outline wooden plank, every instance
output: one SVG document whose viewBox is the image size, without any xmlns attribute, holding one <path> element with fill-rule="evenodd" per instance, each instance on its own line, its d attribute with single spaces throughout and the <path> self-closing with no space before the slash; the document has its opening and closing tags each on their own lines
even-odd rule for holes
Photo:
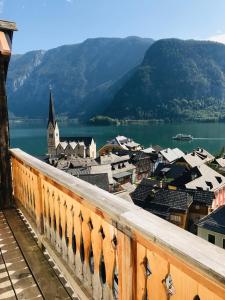
<svg viewBox="0 0 225 300">
<path fill-rule="evenodd" d="M 13 232 L 16 240 L 24 256 L 35 279 L 37 284 L 43 295 L 44 299 L 71 299 L 71 298 L 59 280 L 54 271 L 46 259 L 30 233 L 22 221 L 18 216 L 16 210 L 11 209 L 4 212 L 11 229 Z"/>
<path fill-rule="evenodd" d="M 119 299 L 128 300 L 136 300 L 135 293 L 136 287 L 134 284 L 133 280 L 133 276 L 135 272 L 135 267 L 133 264 L 133 249 L 132 240 L 122 232 L 118 231 L 118 268 L 119 294 Z"/>
<path fill-rule="evenodd" d="M 168 273 L 169 273 L 168 266 L 168 262 L 156 253 L 152 251 L 147 250 L 147 257 L 150 269 L 150 273 L 147 279 L 147 283 L 148 297 L 149 300 L 153 300 L 158 299 L 163 300 L 167 300 L 167 296 L 163 281 Z"/>
</svg>

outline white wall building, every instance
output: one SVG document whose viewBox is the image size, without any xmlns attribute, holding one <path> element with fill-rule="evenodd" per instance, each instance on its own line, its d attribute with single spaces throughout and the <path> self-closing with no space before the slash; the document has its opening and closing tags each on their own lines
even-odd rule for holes
<svg viewBox="0 0 225 300">
<path fill-rule="evenodd" d="M 48 156 L 58 156 L 63 155 L 79 157 L 85 158 L 87 157 L 92 158 L 96 158 L 96 143 L 92 137 L 60 137 L 58 125 L 56 120 L 54 107 L 54 103 L 51 90 L 50 92 L 49 113 L 48 125 L 47 129 L 48 149 Z"/>
</svg>

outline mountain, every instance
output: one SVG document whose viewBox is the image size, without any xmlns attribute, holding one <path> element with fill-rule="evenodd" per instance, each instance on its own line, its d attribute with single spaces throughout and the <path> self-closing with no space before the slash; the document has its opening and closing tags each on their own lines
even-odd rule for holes
<svg viewBox="0 0 225 300">
<path fill-rule="evenodd" d="M 35 51 L 29 52 L 23 55 L 16 55 L 12 57 L 8 73 L 7 86 L 9 102 L 9 109 L 11 113 L 17 116 L 25 116 L 33 118 L 40 117 L 46 117 L 48 112 L 49 86 L 51 85 L 54 94 L 56 110 L 59 114 L 71 117 L 86 118 L 105 109 L 114 94 L 121 86 L 131 70 L 141 63 L 146 51 L 153 42 L 153 39 L 148 39 L 136 37 L 129 37 L 125 38 L 104 38 L 88 39 L 82 43 L 73 45 L 66 45 L 47 51 Z"/>
<path fill-rule="evenodd" d="M 104 114 L 112 117 L 134 119 L 153 119 L 176 120 L 225 120 L 225 45 L 218 43 L 207 41 L 202 41 L 171 39 L 164 39 L 156 42 L 150 46 L 145 55 L 143 62 L 137 67 L 135 71 L 114 96 L 112 102 L 106 109 Z"/>
</svg>

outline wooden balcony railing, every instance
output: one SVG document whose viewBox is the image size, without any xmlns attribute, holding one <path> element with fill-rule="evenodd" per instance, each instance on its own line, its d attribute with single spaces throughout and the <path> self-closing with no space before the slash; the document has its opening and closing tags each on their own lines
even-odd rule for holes
<svg viewBox="0 0 225 300">
<path fill-rule="evenodd" d="M 180 300 L 225 300 L 225 251 L 143 210 L 138 207 L 100 189 L 50 166 L 29 155 L 18 149 L 13 149 L 11 153 L 14 197 L 17 202 L 30 217 L 38 234 L 40 241 L 53 248 L 68 267 L 71 273 L 87 292 L 87 298 L 100 299 L 138 299 L 165 300 L 169 299 Z"/>
</svg>

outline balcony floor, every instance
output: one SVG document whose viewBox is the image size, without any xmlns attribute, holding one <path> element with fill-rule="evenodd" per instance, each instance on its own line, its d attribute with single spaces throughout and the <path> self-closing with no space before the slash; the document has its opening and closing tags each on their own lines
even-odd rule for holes
<svg viewBox="0 0 225 300">
<path fill-rule="evenodd" d="M 79 299 L 74 295 L 73 291 L 65 287 L 66 282 L 63 282 L 63 279 L 50 264 L 46 257 L 38 246 L 33 236 L 15 209 L 0 211 L 0 299 L 10 300 L 13 299 L 63 299 Z"/>
</svg>

